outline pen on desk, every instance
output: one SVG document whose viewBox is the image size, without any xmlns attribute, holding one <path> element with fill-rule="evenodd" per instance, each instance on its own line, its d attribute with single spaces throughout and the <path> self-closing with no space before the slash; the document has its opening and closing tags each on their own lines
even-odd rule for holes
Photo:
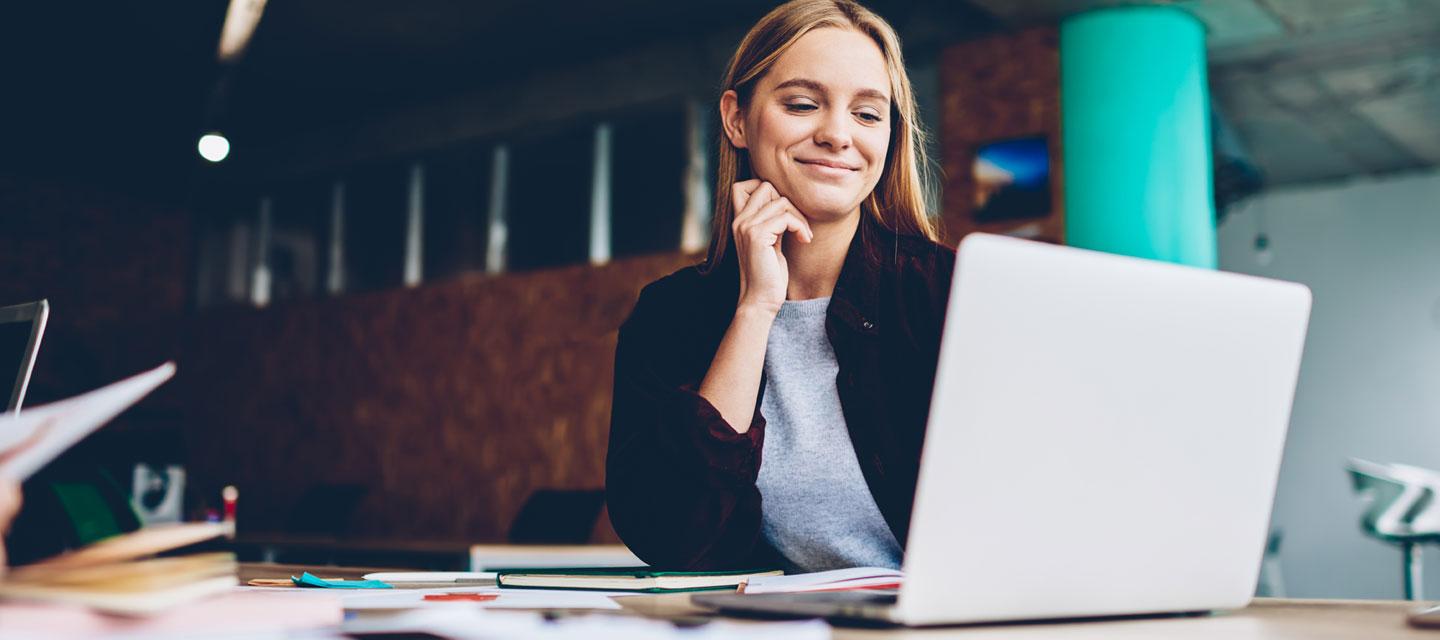
<svg viewBox="0 0 1440 640">
<path fill-rule="evenodd" d="M 420 571 L 418 572 L 380 572 L 365 574 L 363 578 L 383 581 L 402 588 L 414 588 L 420 585 L 451 586 L 495 586 L 495 572 L 485 572 L 455 571 L 430 572 Z"/>
<path fill-rule="evenodd" d="M 422 599 L 426 601 L 472 601 L 479 602 L 492 601 L 498 599 L 499 595 L 491 593 L 445 593 L 441 594 L 425 594 Z"/>
<path fill-rule="evenodd" d="M 288 578 L 282 579 L 255 578 L 249 580 L 246 585 L 251 586 L 276 587 L 294 587 L 293 580 Z"/>
</svg>

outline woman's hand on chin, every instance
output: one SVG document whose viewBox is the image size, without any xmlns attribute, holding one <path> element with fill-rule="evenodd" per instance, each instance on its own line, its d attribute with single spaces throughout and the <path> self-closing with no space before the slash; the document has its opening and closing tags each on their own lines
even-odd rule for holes
<svg viewBox="0 0 1440 640">
<path fill-rule="evenodd" d="M 740 292 L 736 310 L 753 309 L 776 314 L 785 301 L 789 277 L 787 262 L 782 250 L 784 233 L 794 233 L 799 241 L 809 243 L 814 237 L 808 222 L 791 203 L 788 199 L 781 196 L 770 183 L 754 179 L 735 183 L 732 188 L 735 214 L 732 227 L 740 274 Z"/>
</svg>

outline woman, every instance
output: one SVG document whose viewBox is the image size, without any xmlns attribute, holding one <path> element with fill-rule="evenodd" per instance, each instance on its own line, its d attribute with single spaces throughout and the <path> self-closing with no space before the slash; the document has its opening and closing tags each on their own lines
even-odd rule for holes
<svg viewBox="0 0 1440 640">
<path fill-rule="evenodd" d="M 620 332 L 607 471 L 609 514 L 618 534 L 639 557 L 654 566 L 698 570 L 775 567 L 804 572 L 852 566 L 899 566 L 908 526 L 954 256 L 937 242 L 935 227 L 925 211 L 919 169 L 925 165 L 915 104 L 893 29 L 879 17 L 850 0 L 796 0 L 776 8 L 749 31 L 729 64 L 719 105 L 722 127 L 712 245 L 707 261 L 647 285 Z"/>
</svg>

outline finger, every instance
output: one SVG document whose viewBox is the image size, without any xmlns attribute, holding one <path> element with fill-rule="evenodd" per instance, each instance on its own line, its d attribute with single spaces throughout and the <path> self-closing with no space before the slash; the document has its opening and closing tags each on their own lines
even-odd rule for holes
<svg viewBox="0 0 1440 640">
<path fill-rule="evenodd" d="M 766 225 L 772 225 L 778 235 L 789 232 L 795 234 L 797 239 L 805 244 L 813 241 L 813 233 L 810 229 L 808 223 L 802 216 L 790 211 L 785 211 L 768 221 Z"/>
<path fill-rule="evenodd" d="M 761 185 L 763 181 L 755 179 L 737 182 L 732 185 L 732 199 L 734 206 L 733 210 L 737 217 L 751 199 L 752 195 Z"/>
<path fill-rule="evenodd" d="M 732 201 L 734 204 L 734 211 L 738 212 L 742 210 L 753 192 L 761 185 L 763 181 L 759 179 L 748 180 L 737 182 L 732 185 Z"/>
<path fill-rule="evenodd" d="M 774 227 L 773 221 L 777 218 L 784 217 L 787 213 L 794 214 L 794 208 L 787 198 L 780 197 L 762 206 L 753 214 L 746 218 L 740 226 L 744 232 L 759 233 L 773 231 Z"/>
<path fill-rule="evenodd" d="M 765 214 L 757 213 L 754 219 L 768 218 L 780 215 L 788 215 L 799 228 L 790 230 L 795 232 L 800 240 L 807 243 L 813 240 L 813 231 L 807 218 L 785 197 L 779 197 L 771 205 Z"/>
<path fill-rule="evenodd" d="M 741 228 L 753 238 L 760 234 L 766 244 L 773 244 L 784 232 L 794 232 L 802 242 L 810 242 L 813 238 L 813 232 L 808 222 L 793 206 L 786 198 L 779 198 L 759 209 Z"/>
<path fill-rule="evenodd" d="M 772 185 L 767 182 L 757 187 L 751 194 L 743 209 L 738 211 L 732 223 L 732 231 L 738 232 L 739 228 L 750 218 L 763 207 L 780 197 Z"/>
<path fill-rule="evenodd" d="M 18 513 L 21 503 L 21 495 L 18 485 L 9 482 L 4 480 L 0 480 L 0 535 L 8 529 L 9 520 Z"/>
</svg>

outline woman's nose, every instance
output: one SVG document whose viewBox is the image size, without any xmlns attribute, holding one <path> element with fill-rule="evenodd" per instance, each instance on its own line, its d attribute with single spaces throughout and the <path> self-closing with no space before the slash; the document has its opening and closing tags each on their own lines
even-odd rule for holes
<svg viewBox="0 0 1440 640">
<path fill-rule="evenodd" d="M 847 114 L 838 112 L 829 114 L 820 122 L 814 136 L 815 144 L 834 150 L 841 150 L 849 148 L 853 142 L 849 130 L 849 125 L 846 120 Z"/>
</svg>

